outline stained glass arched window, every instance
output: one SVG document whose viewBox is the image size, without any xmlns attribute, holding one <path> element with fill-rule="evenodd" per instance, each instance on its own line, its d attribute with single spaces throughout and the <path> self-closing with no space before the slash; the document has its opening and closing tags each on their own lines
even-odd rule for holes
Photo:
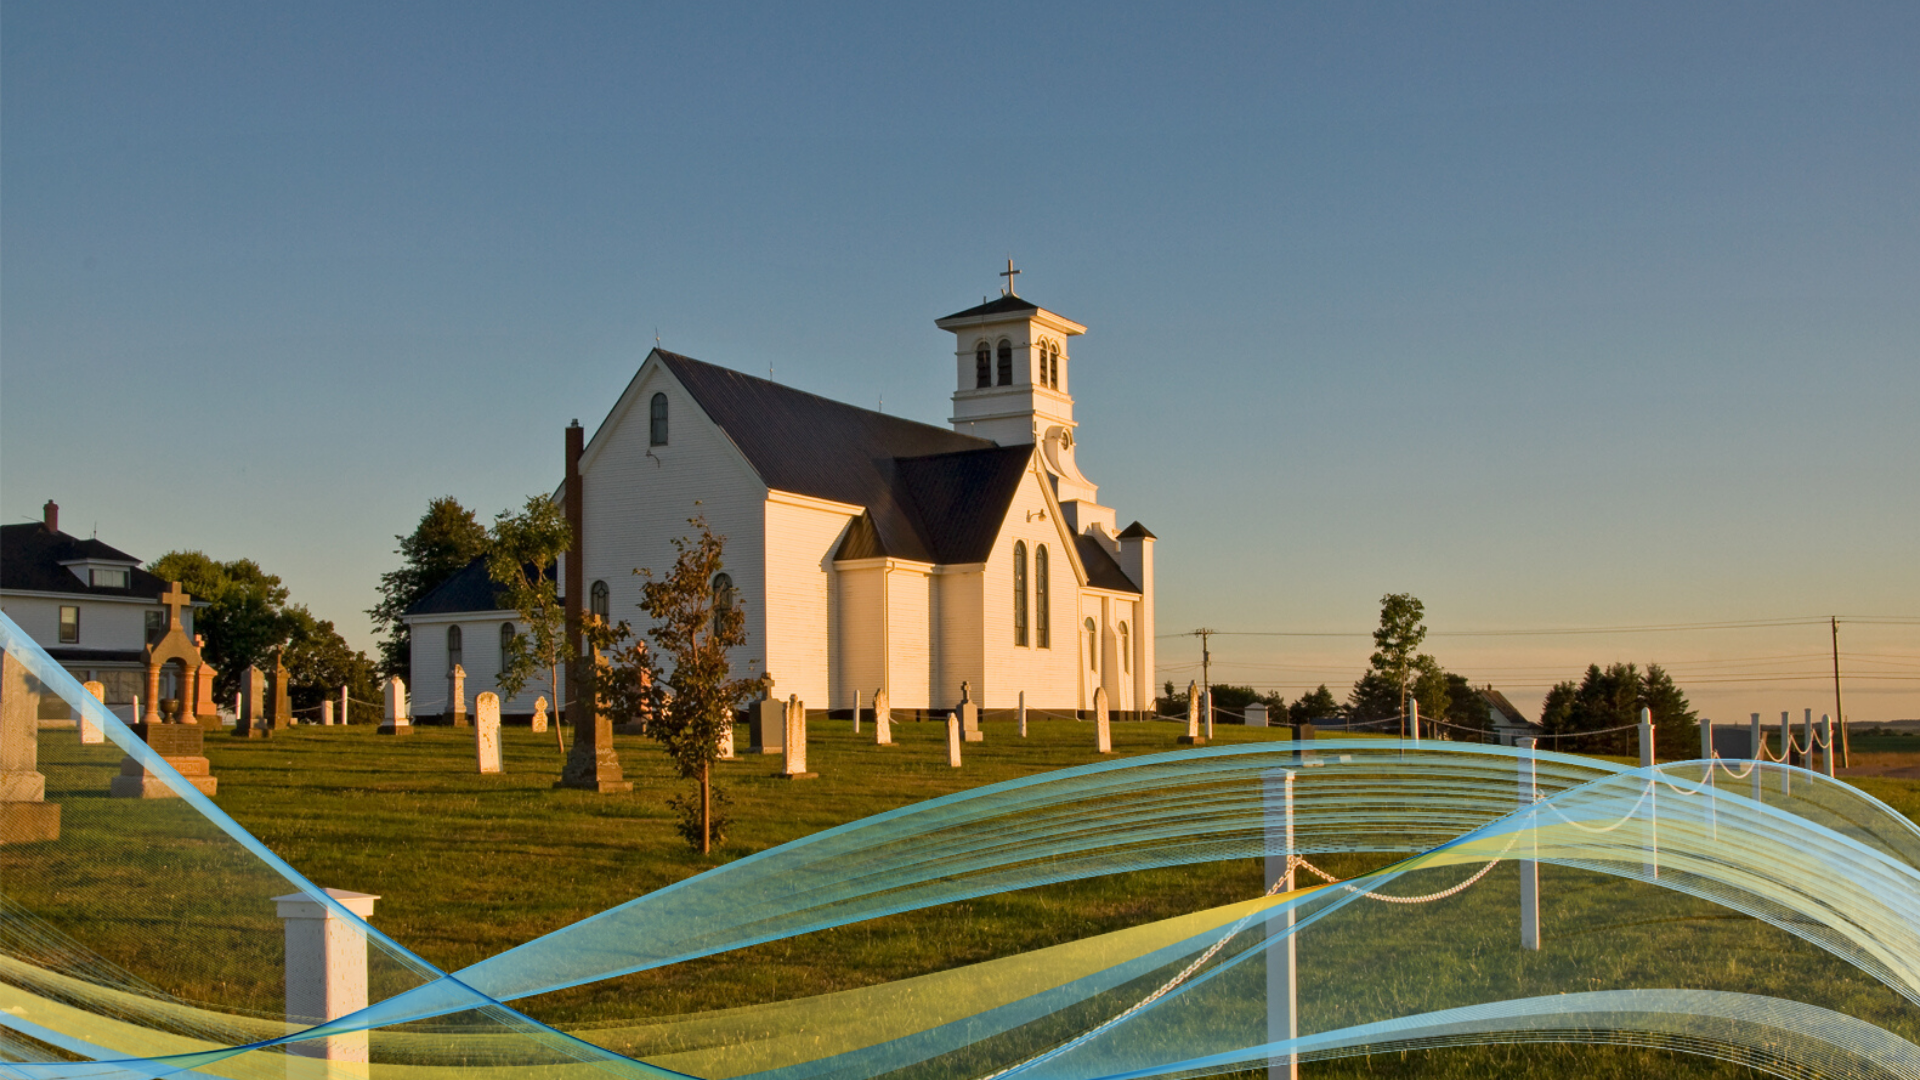
<svg viewBox="0 0 1920 1080">
<path fill-rule="evenodd" d="M 590 589 L 590 612 L 604 621 L 610 620 L 610 590 L 608 584 L 603 580 L 595 580 Z"/>
<path fill-rule="evenodd" d="M 1037 546 L 1035 554 L 1035 633 L 1037 647 L 1050 649 L 1049 557 L 1047 546 L 1043 544 Z"/>
<path fill-rule="evenodd" d="M 463 665 L 463 636 L 461 628 L 457 625 L 450 625 L 447 630 L 448 671 L 451 672 L 454 667 Z"/>
<path fill-rule="evenodd" d="M 1089 617 L 1084 620 L 1084 628 L 1086 635 L 1086 646 L 1090 669 L 1098 670 L 1098 632 L 1096 624 L 1093 618 Z"/>
<path fill-rule="evenodd" d="M 1016 646 L 1026 646 L 1029 642 L 1027 575 L 1027 548 L 1024 541 L 1016 541 L 1014 548 L 1013 578 L 1014 582 L 1014 634 Z"/>
</svg>

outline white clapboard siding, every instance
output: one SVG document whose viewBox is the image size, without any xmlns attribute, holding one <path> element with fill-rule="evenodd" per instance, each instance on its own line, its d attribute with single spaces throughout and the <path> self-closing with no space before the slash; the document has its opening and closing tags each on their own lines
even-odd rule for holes
<svg viewBox="0 0 1920 1080">
<path fill-rule="evenodd" d="M 29 637 L 44 648 L 75 648 L 122 651 L 139 650 L 145 647 L 145 616 L 148 611 L 166 611 L 155 601 L 142 598 L 100 597 L 83 594 L 67 596 L 28 595 L 12 593 L 5 596 L 3 610 Z M 62 606 L 77 606 L 79 610 L 79 640 L 77 644 L 59 642 L 59 615 Z M 182 615 L 187 633 L 192 634 L 191 611 L 183 608 Z"/>
<path fill-rule="evenodd" d="M 639 606 L 644 578 L 633 572 L 644 567 L 664 577 L 677 557 L 670 541 L 693 534 L 688 518 L 703 516 L 715 534 L 725 537 L 724 570 L 732 579 L 746 617 L 747 644 L 729 653 L 735 676 L 757 675 L 763 669 L 767 646 L 764 503 L 767 490 L 727 439 L 661 363 L 645 365 L 600 428 L 594 432 L 583 459 L 585 587 L 600 579 L 609 585 L 609 619 L 629 622 L 636 637 L 643 640 L 652 620 Z M 651 398 L 656 391 L 667 394 L 669 409 L 668 445 L 649 446 Z"/>
<path fill-rule="evenodd" d="M 797 693 L 810 709 L 851 706 L 852 694 L 848 691 L 845 702 L 831 701 L 830 644 L 836 619 L 832 558 L 857 511 L 817 505 L 818 500 L 796 499 L 775 491 L 764 502 L 764 535 L 772 540 L 765 547 L 763 622 L 765 628 L 762 655 L 782 697 Z"/>
<path fill-rule="evenodd" d="M 882 660 L 881 571 L 878 560 L 867 560 L 871 565 L 837 570 L 836 661 L 834 665 L 833 708 L 851 708 L 856 694 L 870 707 L 874 691 L 884 686 L 885 676 Z"/>
<path fill-rule="evenodd" d="M 496 681 L 503 665 L 499 628 L 503 622 L 514 621 L 517 633 L 526 630 L 512 612 L 476 612 L 416 617 L 411 620 L 413 638 L 410 673 L 407 683 L 413 713 L 423 716 L 438 716 L 448 710 L 448 673 L 447 627 L 459 624 L 462 632 L 462 666 L 466 673 L 465 688 L 467 711 L 473 713 L 477 695 L 485 691 L 502 694 L 502 714 L 532 714 L 536 697 L 547 696 L 551 705 L 554 695 L 545 672 L 535 673 L 519 694 L 509 699 Z M 355 713 L 366 719 L 368 706 L 355 706 Z M 563 670 L 561 692 L 565 692 Z"/>
<path fill-rule="evenodd" d="M 948 570 L 935 576 L 936 622 L 938 629 L 935 668 L 934 697 L 936 701 L 959 701 L 962 682 L 968 682 L 975 702 L 984 702 L 987 689 L 983 600 L 985 575 L 982 569 Z"/>
<path fill-rule="evenodd" d="M 886 598 L 889 639 L 887 649 L 890 699 L 893 707 L 914 709 L 947 708 L 954 702 L 932 700 L 932 596 L 934 576 L 924 564 L 904 566 L 896 564 L 886 570 Z"/>
<path fill-rule="evenodd" d="M 1039 475 L 1030 469 L 1020 484 L 982 574 L 984 675 L 983 706 L 991 708 L 1014 708 L 1023 690 L 1030 708 L 1061 710 L 1079 709 L 1078 640 L 1076 633 L 1079 588 L 1058 520 L 1048 506 Z M 1013 552 L 1016 540 L 1025 540 L 1028 551 L 1029 638 L 1025 648 L 1014 644 Z M 1052 627 L 1051 648 L 1039 649 L 1035 567 L 1036 552 L 1042 544 L 1050 550 Z"/>
</svg>

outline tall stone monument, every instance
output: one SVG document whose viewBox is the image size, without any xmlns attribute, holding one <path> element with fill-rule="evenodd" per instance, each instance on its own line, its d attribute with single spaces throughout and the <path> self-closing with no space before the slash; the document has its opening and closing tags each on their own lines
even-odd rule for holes
<svg viewBox="0 0 1920 1080">
<path fill-rule="evenodd" d="M 275 650 L 274 669 L 270 676 L 268 721 L 272 729 L 287 729 L 293 725 L 293 718 L 290 694 L 290 675 L 284 663 L 284 650 Z"/>
<path fill-rule="evenodd" d="M 584 636 L 586 590 L 584 576 L 584 486 L 579 464 L 584 444 L 583 430 L 576 421 L 565 430 L 565 505 L 572 542 L 565 559 L 565 599 L 567 654 L 567 689 L 575 701 L 563 713 L 572 721 L 574 738 L 562 776 L 555 786 L 607 793 L 630 792 L 633 785 L 623 779 L 621 764 L 614 747 L 612 725 L 590 688 L 594 685 L 599 659 L 587 646 Z"/>
<path fill-rule="evenodd" d="M 26 668 L 10 653 L 0 653 L 0 844 L 15 844 L 59 839 L 61 806 L 45 801 L 45 777 L 37 770 L 38 718 L 38 695 L 29 690 Z"/>
<path fill-rule="evenodd" d="M 1187 732 L 1178 738 L 1177 742 L 1183 745 L 1206 745 L 1206 737 L 1202 734 L 1201 721 L 1202 696 L 1199 691 L 1197 682 L 1190 681 L 1187 698 L 1188 705 Z"/>
<path fill-rule="evenodd" d="M 193 721 L 197 693 L 192 679 L 204 663 L 198 647 L 185 631 L 179 612 L 192 601 L 177 582 L 171 582 L 169 591 L 159 599 L 169 612 L 168 625 L 160 638 L 144 648 L 148 696 L 146 715 L 140 722 L 129 725 L 131 731 L 204 796 L 217 793 L 217 779 L 211 775 L 209 762 L 204 755 L 204 728 Z M 179 793 L 132 754 L 122 760 L 120 774 L 110 781 L 110 794 L 116 798 L 176 798 Z M 159 711 L 160 672 L 170 663 L 180 664 L 179 705 L 176 722 L 162 723 Z"/>
<path fill-rule="evenodd" d="M 449 689 L 448 708 L 447 714 L 449 723 L 456 727 L 466 727 L 469 722 L 465 699 L 465 682 L 466 674 L 462 665 L 455 664 L 448 674 Z"/>
<path fill-rule="evenodd" d="M 474 728 L 478 772 L 482 774 L 502 772 L 501 730 L 499 697 L 494 692 L 483 692 L 477 696 Z"/>
</svg>

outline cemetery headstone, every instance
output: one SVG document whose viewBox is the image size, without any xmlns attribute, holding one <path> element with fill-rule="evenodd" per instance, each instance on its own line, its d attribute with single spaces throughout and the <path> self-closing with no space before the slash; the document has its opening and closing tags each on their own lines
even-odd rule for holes
<svg viewBox="0 0 1920 1080">
<path fill-rule="evenodd" d="M 1205 745 L 1206 739 L 1201 732 L 1200 714 L 1202 705 L 1201 696 L 1197 682 L 1190 681 L 1187 698 L 1188 708 L 1186 733 L 1177 738 L 1177 742 L 1183 745 Z"/>
<path fill-rule="evenodd" d="M 884 688 L 876 691 L 874 695 L 875 726 L 876 744 L 882 746 L 893 745 L 891 733 L 892 725 L 890 706 L 890 696 Z"/>
<path fill-rule="evenodd" d="M 957 713 L 949 715 L 946 726 L 948 762 L 951 767 L 958 768 L 962 767 L 963 724 Z"/>
<path fill-rule="evenodd" d="M 275 653 L 275 667 L 271 679 L 270 691 L 271 695 L 270 702 L 271 711 L 268 717 L 271 728 L 286 728 L 292 726 L 293 720 L 290 699 L 290 679 L 288 671 L 284 664 L 284 649 Z"/>
<path fill-rule="evenodd" d="M 205 729 L 196 724 L 153 724 L 143 722 L 129 725 L 131 731 L 142 740 L 184 779 L 203 795 L 212 796 L 217 793 L 217 779 L 211 773 L 209 760 L 204 754 Z M 123 759 L 119 774 L 110 781 L 109 792 L 113 798 L 175 798 L 180 794 L 157 773 L 147 769 L 138 758 L 130 754 Z"/>
<path fill-rule="evenodd" d="M 858 735 L 861 733 L 861 709 L 860 704 L 859 693 L 856 689 L 854 698 L 852 718 L 853 720 L 853 734 Z"/>
<path fill-rule="evenodd" d="M 99 726 L 91 721 L 82 713 L 77 719 L 77 726 L 80 742 L 84 745 L 95 745 L 104 743 L 104 733 Z M 97 681 L 90 681 L 84 684 L 84 688 L 98 701 L 104 704 L 105 698 L 105 685 Z"/>
<path fill-rule="evenodd" d="M 455 664 L 449 674 L 449 699 L 448 720 L 454 727 L 465 727 L 469 723 L 464 694 L 464 685 L 466 674 L 462 665 Z"/>
<path fill-rule="evenodd" d="M 37 769 L 38 727 L 38 695 L 29 689 L 27 669 L 10 653 L 0 653 L 0 845 L 56 840 L 60 833 L 60 805 L 45 801 L 45 777 Z"/>
<path fill-rule="evenodd" d="M 1202 735 L 1209 740 L 1214 736 L 1214 709 L 1211 690 L 1210 688 L 1202 692 L 1201 712 L 1202 716 Z"/>
<path fill-rule="evenodd" d="M 1244 715 L 1244 726 L 1263 728 L 1269 726 L 1268 715 L 1268 705 L 1256 702 L 1245 707 Z"/>
<path fill-rule="evenodd" d="M 1024 739 L 1028 736 L 1027 713 L 1024 689 L 1018 695 L 1018 723 L 1019 737 Z"/>
<path fill-rule="evenodd" d="M 407 689 L 403 680 L 397 676 L 390 676 L 385 687 L 384 718 L 377 734 L 394 735 L 411 734 L 412 726 L 408 713 Z"/>
<path fill-rule="evenodd" d="M 333 726 L 335 722 L 334 704 L 332 698 L 322 700 L 321 713 L 321 726 Z"/>
<path fill-rule="evenodd" d="M 217 726 L 221 723 L 217 705 L 214 699 L 214 687 L 218 672 L 210 665 L 202 663 L 194 671 L 194 683 L 196 688 L 193 720 L 203 726 Z M 196 637 L 196 644 L 200 643 L 201 638 Z"/>
<path fill-rule="evenodd" d="M 728 721 L 721 728 L 718 746 L 717 759 L 729 761 L 738 760 L 735 750 L 735 727 L 733 715 L 730 711 Z"/>
<path fill-rule="evenodd" d="M 954 711 L 960 720 L 964 742 L 980 742 L 984 740 L 984 734 L 980 728 L 978 704 L 971 700 L 969 683 L 963 679 L 961 686 L 961 701 Z"/>
<path fill-rule="evenodd" d="M 536 733 L 546 733 L 548 726 L 548 702 L 545 696 L 539 696 L 536 700 L 531 721 L 532 725 L 532 731 Z"/>
<path fill-rule="evenodd" d="M 492 692 L 483 692 L 477 696 L 474 726 L 475 742 L 478 771 L 482 774 L 502 772 L 502 758 L 500 720 L 500 707 L 498 695 Z"/>
<path fill-rule="evenodd" d="M 749 704 L 749 727 L 750 753 L 767 755 L 784 753 L 785 728 L 788 723 L 787 705 L 772 697 L 773 679 L 769 673 L 761 678 L 761 698 Z"/>
<path fill-rule="evenodd" d="M 368 1004 L 368 950 L 363 931 L 305 892 L 273 897 L 278 917 L 284 921 L 284 1011 L 289 1026 L 304 1028 L 362 1011 Z M 369 1076 L 368 1033 L 358 1031 L 289 1044 L 286 1048 L 289 1080 Z M 360 919 L 370 919 L 379 896 L 328 888 L 327 895 Z M 310 1069 L 298 1067 L 302 1059 L 321 1059 Z"/>
<path fill-rule="evenodd" d="M 1104 687 L 1098 687 L 1094 694 L 1094 715 L 1096 730 L 1096 749 L 1098 753 L 1105 754 L 1112 752 L 1110 723 L 1109 718 L 1108 699 Z"/>
<path fill-rule="evenodd" d="M 804 704 L 793 694 L 785 705 L 783 739 L 784 764 L 781 776 L 787 779 L 814 779 L 818 774 L 808 771 L 806 719 Z"/>
<path fill-rule="evenodd" d="M 242 672 L 242 683 L 240 695 L 240 708 L 233 736 L 239 738 L 258 739 L 271 737 L 272 733 L 265 716 L 266 682 L 264 674 L 255 666 L 250 666 Z"/>
</svg>

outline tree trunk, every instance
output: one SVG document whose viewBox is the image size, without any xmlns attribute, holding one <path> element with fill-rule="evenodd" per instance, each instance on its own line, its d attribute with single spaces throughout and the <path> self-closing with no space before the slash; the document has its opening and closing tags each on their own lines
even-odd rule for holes
<svg viewBox="0 0 1920 1080">
<path fill-rule="evenodd" d="M 701 778 L 702 814 L 701 855 L 709 854 L 711 850 L 711 819 L 710 760 L 702 763 Z"/>
<path fill-rule="evenodd" d="M 562 704 L 559 691 L 557 668 L 557 664 L 550 665 L 550 678 L 553 691 L 554 713 L 553 729 L 555 734 L 557 746 L 561 754 L 567 753 L 562 733 L 564 725 L 563 719 L 566 712 Z"/>
</svg>

